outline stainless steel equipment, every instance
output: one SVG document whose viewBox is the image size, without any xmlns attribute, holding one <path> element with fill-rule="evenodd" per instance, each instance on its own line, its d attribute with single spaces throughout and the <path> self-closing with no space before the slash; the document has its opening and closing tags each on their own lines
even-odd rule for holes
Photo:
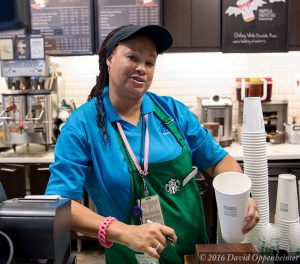
<svg viewBox="0 0 300 264">
<path fill-rule="evenodd" d="M 70 234 L 71 212 L 71 204 L 70 200 L 64 199 L 57 199 L 53 198 L 45 200 L 46 199 L 32 198 L 27 199 L 21 198 L 16 198 L 0 203 L 0 229 L 10 238 L 13 243 L 13 248 L 14 252 L 13 256 L 14 260 L 13 263 L 27 263 L 54 263 L 58 264 L 75 263 L 75 257 L 71 256 Z"/>
<path fill-rule="evenodd" d="M 286 100 L 282 100 L 274 101 L 274 100 L 271 102 L 263 102 L 262 104 L 262 108 L 264 120 L 265 128 L 267 134 L 273 133 L 277 131 L 283 131 L 285 130 L 284 125 L 285 122 L 287 122 L 288 114 L 288 103 Z M 243 118 L 243 103 L 241 102 L 239 103 L 238 122 L 240 126 L 242 126 Z"/>
<path fill-rule="evenodd" d="M 7 141 L 5 139 L 4 127 L 4 123 L 1 119 L 0 122 L 0 151 L 3 151 L 8 149 L 12 147 L 7 143 Z M 3 109 L 2 108 L 2 103 L 0 100 L 0 113 L 1 113 Z"/>
<path fill-rule="evenodd" d="M 53 137 L 53 122 L 57 116 L 56 110 L 58 101 L 57 94 L 57 79 L 55 73 L 50 76 L 46 60 L 28 60 L 18 61 L 14 61 L 3 61 L 1 66 L 2 70 L 2 76 L 6 77 L 9 91 L 2 94 L 2 111 L 0 114 L 0 122 L 3 122 L 3 127 L 6 143 L 14 146 L 20 144 L 27 144 L 31 143 L 44 144 L 47 151 L 51 144 L 56 140 Z"/>
<path fill-rule="evenodd" d="M 220 145 L 224 147 L 229 146 L 232 142 L 232 102 L 231 98 L 227 97 L 221 97 L 217 95 L 210 98 L 205 98 L 197 97 L 197 105 L 200 112 L 199 114 L 199 118 L 201 122 L 216 122 L 220 124 L 221 130 L 220 141 Z"/>
</svg>

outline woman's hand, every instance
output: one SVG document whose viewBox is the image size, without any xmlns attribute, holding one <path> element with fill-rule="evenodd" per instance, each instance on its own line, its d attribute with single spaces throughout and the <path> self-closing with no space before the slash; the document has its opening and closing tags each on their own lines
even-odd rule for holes
<svg viewBox="0 0 300 264">
<path fill-rule="evenodd" d="M 141 225 L 128 225 L 124 231 L 122 235 L 121 241 L 128 247 L 134 250 L 139 252 L 143 252 L 150 256 L 155 258 L 159 258 L 161 253 L 165 248 L 167 246 L 168 242 L 165 236 L 168 236 L 176 242 L 177 237 L 173 229 L 167 226 L 157 223 L 148 223 Z"/>
<path fill-rule="evenodd" d="M 245 234 L 252 230 L 259 221 L 260 219 L 260 217 L 257 205 L 255 200 L 249 197 L 248 207 L 248 211 L 245 218 L 246 224 L 243 228 L 242 230 L 243 234 Z"/>
</svg>

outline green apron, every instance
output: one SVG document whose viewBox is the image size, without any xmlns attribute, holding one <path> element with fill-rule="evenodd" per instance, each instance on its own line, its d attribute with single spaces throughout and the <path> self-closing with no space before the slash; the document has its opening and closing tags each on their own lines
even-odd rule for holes
<svg viewBox="0 0 300 264">
<path fill-rule="evenodd" d="M 159 194 L 165 225 L 174 229 L 177 236 L 177 243 L 175 247 L 170 244 L 166 247 L 160 256 L 159 263 L 166 264 L 180 264 L 184 262 L 184 255 L 195 253 L 195 244 L 203 244 L 208 243 L 206 231 L 205 218 L 202 202 L 198 188 L 194 177 L 182 188 L 182 183 L 184 179 L 192 170 L 192 163 L 191 156 L 186 143 L 171 118 L 166 116 L 154 103 L 155 113 L 158 117 L 165 125 L 183 148 L 181 154 L 172 160 L 155 163 L 150 163 L 148 170 L 149 172 L 145 179 L 150 195 Z M 111 248 L 105 249 L 106 264 L 132 264 L 137 263 L 135 255 L 140 253 L 132 250 L 115 242 Z M 134 186 L 139 189 L 138 193 L 140 193 L 140 175 L 135 166 L 127 150 L 117 129 L 116 130 L 119 142 L 127 164 L 131 177 L 131 203 L 126 223 L 131 224 L 131 209 L 136 203 L 134 196 Z M 166 190 L 173 186 L 170 193 Z M 174 193 L 177 189 L 178 186 L 178 191 Z"/>
</svg>

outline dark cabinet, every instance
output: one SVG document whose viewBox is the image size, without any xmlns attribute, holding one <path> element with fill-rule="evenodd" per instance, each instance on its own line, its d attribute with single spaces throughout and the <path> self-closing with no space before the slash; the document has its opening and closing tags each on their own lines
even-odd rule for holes
<svg viewBox="0 0 300 264">
<path fill-rule="evenodd" d="M 48 182 L 50 176 L 49 165 L 50 164 L 33 164 L 35 165 L 30 165 L 30 191 L 31 195 L 43 195 L 45 192 Z"/>
<path fill-rule="evenodd" d="M 211 51 L 220 51 L 221 39 L 221 0 L 164 0 L 164 26 L 170 30 L 174 39 L 173 49 L 180 50 Z"/>
<path fill-rule="evenodd" d="M 198 47 L 204 49 L 218 51 L 221 49 L 221 0 L 193 0 L 192 3 L 192 47 Z"/>
<path fill-rule="evenodd" d="M 164 26 L 168 28 L 171 32 L 173 36 L 174 41 L 173 46 L 174 48 L 181 47 L 191 47 L 191 34 L 192 28 L 191 21 L 192 13 L 191 15 L 192 9 L 192 0 L 164 0 Z"/>
<path fill-rule="evenodd" d="M 26 194 L 26 180 L 25 166 L 21 164 L 1 164 L 0 167 L 0 181 L 2 184 L 6 194 L 8 200 L 9 199 L 20 197 L 24 197 Z"/>
<path fill-rule="evenodd" d="M 300 50 L 300 2 L 299 0 L 290 0 L 289 3 L 289 12 L 288 31 L 288 49 L 291 50 Z"/>
<path fill-rule="evenodd" d="M 23 197 L 29 194 L 34 195 L 43 195 L 45 191 L 50 175 L 49 168 L 49 164 L 0 164 L 0 181 L 2 184 L 8 199 L 14 198 Z"/>
</svg>

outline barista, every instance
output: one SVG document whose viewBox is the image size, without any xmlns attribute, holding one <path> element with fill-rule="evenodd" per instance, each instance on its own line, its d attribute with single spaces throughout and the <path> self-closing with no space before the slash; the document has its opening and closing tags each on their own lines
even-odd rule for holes
<svg viewBox="0 0 300 264">
<path fill-rule="evenodd" d="M 63 128 L 55 149 L 55 161 L 50 167 L 51 175 L 46 194 L 57 194 L 72 199 L 72 228 L 90 236 L 98 237 L 101 245 L 105 247 L 106 263 L 144 263 L 149 258 L 160 258 L 160 263 L 182 264 L 184 255 L 193 253 L 195 244 L 208 243 L 205 227 L 205 219 L 203 207 L 197 186 L 193 177 L 189 177 L 193 164 L 213 177 L 225 171 L 242 171 L 236 161 L 215 142 L 207 130 L 203 128 L 195 116 L 181 103 L 170 97 L 159 96 L 148 91 L 153 79 L 157 56 L 172 46 L 172 37 L 168 30 L 158 25 L 137 26 L 130 25 L 114 29 L 104 40 L 99 55 L 99 78 L 89 97 L 89 101 L 74 111 Z M 249 232 L 259 220 L 256 202 L 249 197 L 249 208 L 243 233 Z M 74 201 L 82 198 L 84 185 L 96 206 L 96 213 Z M 175 246 L 170 245 L 169 241 L 174 242 Z"/>
</svg>

